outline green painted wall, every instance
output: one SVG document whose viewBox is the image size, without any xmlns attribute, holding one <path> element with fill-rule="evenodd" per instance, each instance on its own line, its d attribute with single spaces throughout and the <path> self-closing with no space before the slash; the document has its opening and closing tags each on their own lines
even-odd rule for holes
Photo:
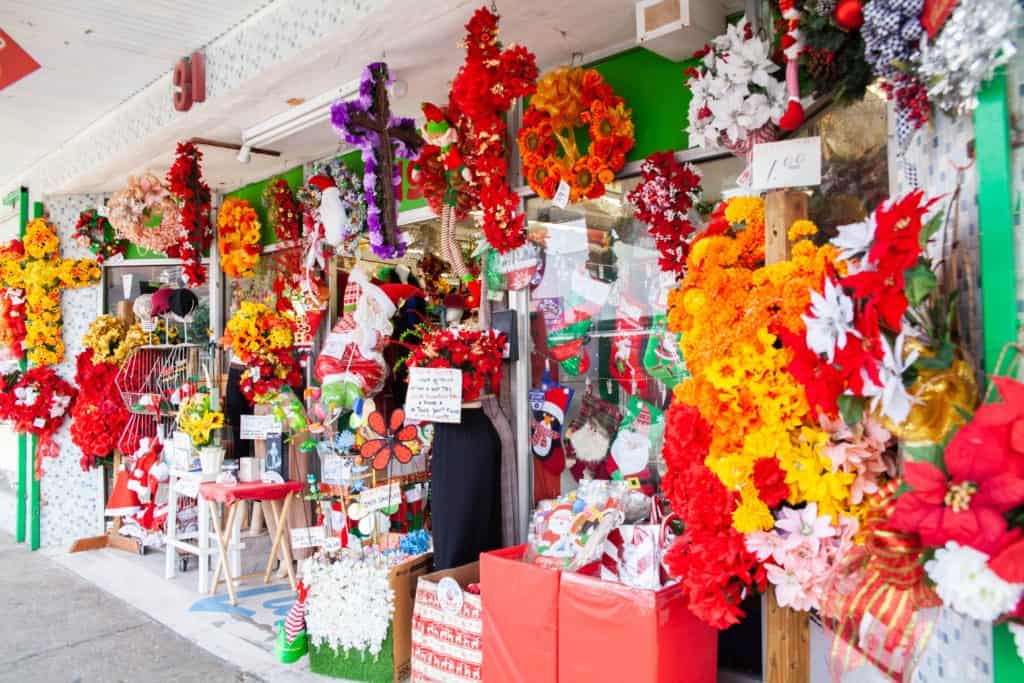
<svg viewBox="0 0 1024 683">
<path fill-rule="evenodd" d="M 263 193 L 266 187 L 274 180 L 282 177 L 294 191 L 302 187 L 303 181 L 303 170 L 300 165 L 285 172 L 271 177 L 242 187 L 226 194 L 224 198 L 230 198 L 247 200 L 257 213 L 261 224 L 261 244 L 268 245 L 276 243 L 277 239 L 272 226 L 268 224 L 266 208 L 263 203 Z"/>
<path fill-rule="evenodd" d="M 686 149 L 689 145 L 686 132 L 688 108 L 691 97 L 689 90 L 684 87 L 684 71 L 691 62 L 675 62 L 643 48 L 638 47 L 588 65 L 598 71 L 631 108 L 636 132 L 636 143 L 627 160 L 639 160 L 656 151 Z"/>
</svg>

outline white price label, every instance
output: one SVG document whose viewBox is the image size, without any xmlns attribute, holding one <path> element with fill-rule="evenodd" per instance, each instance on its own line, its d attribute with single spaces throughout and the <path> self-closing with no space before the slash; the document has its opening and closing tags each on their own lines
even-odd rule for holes
<svg viewBox="0 0 1024 683">
<path fill-rule="evenodd" d="M 559 184 L 555 194 L 551 202 L 556 206 L 564 209 L 568 205 L 570 196 L 570 187 L 563 179 Z"/>
<path fill-rule="evenodd" d="M 271 415 L 246 415 L 244 414 L 240 416 L 240 438 L 251 440 L 264 440 L 271 436 L 281 434 L 281 423 L 277 418 Z"/>
<path fill-rule="evenodd" d="M 424 368 L 416 367 L 409 370 L 409 382 L 405 406 L 406 418 L 411 421 L 439 422 L 444 423 L 459 423 L 461 419 L 462 389 L 462 371 L 451 368 Z"/>
<path fill-rule="evenodd" d="M 122 275 L 122 282 L 123 298 L 128 299 L 132 298 L 132 290 L 134 278 L 134 274 L 128 273 Z"/>
<path fill-rule="evenodd" d="M 326 533 L 323 526 L 310 527 L 290 529 L 291 545 L 293 549 L 298 548 L 310 548 L 323 545 L 326 539 Z"/>
<path fill-rule="evenodd" d="M 792 187 L 815 186 L 821 184 L 821 173 L 822 157 L 820 137 L 816 136 L 755 145 L 753 149 L 752 172 L 752 187 L 756 190 L 763 190 Z"/>
<path fill-rule="evenodd" d="M 398 481 L 393 481 L 386 485 L 365 489 L 360 492 L 359 502 L 364 511 L 368 512 L 385 510 L 400 505 L 401 499 L 401 489 Z"/>
</svg>

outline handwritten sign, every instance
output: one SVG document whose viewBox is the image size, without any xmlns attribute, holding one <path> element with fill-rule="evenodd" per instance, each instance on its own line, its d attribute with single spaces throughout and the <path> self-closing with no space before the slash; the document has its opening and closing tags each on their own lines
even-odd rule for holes
<svg viewBox="0 0 1024 683">
<path fill-rule="evenodd" d="M 815 186 L 821 183 L 821 166 L 822 158 L 820 137 L 816 136 L 777 142 L 754 145 L 752 167 L 752 187 L 757 190 L 763 190 L 792 187 Z"/>
<path fill-rule="evenodd" d="M 378 486 L 360 491 L 359 502 L 365 512 L 372 512 L 386 510 L 390 508 L 395 508 L 400 505 L 402 494 L 400 486 L 398 481 L 394 481 L 382 486 Z"/>
<path fill-rule="evenodd" d="M 291 543 L 292 548 L 310 548 L 323 545 L 326 539 L 326 534 L 323 526 L 310 527 L 290 529 Z"/>
<path fill-rule="evenodd" d="M 408 389 L 405 406 L 406 418 L 410 420 L 447 423 L 459 423 L 461 419 L 462 387 L 462 371 L 451 368 L 410 368 Z"/>
<path fill-rule="evenodd" d="M 271 415 L 250 415 L 242 414 L 240 422 L 240 438 L 251 440 L 264 440 L 271 436 L 281 434 L 281 425 L 279 420 L 275 417 Z"/>
</svg>

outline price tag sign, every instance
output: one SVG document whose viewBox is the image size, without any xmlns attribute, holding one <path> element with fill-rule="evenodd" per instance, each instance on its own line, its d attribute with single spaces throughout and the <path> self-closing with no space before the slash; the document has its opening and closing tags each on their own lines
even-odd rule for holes
<svg viewBox="0 0 1024 683">
<path fill-rule="evenodd" d="M 552 203 L 559 208 L 565 209 L 568 204 L 570 196 L 570 186 L 563 179 L 559 184 L 555 194 L 552 200 Z"/>
<path fill-rule="evenodd" d="M 130 273 L 122 274 L 122 290 L 124 299 L 128 299 L 132 298 L 132 290 L 134 279 L 134 275 Z"/>
<path fill-rule="evenodd" d="M 251 440 L 264 440 L 271 436 L 281 434 L 281 425 L 279 420 L 275 417 L 271 415 L 246 415 L 242 414 L 240 422 L 240 438 Z"/>
<path fill-rule="evenodd" d="M 462 389 L 462 371 L 451 368 L 427 368 L 415 367 L 409 369 L 409 383 L 406 400 L 405 411 L 407 420 L 447 423 L 459 423 L 461 419 Z"/>
<path fill-rule="evenodd" d="M 313 526 L 315 527 L 295 528 L 290 530 L 291 542 L 292 548 L 308 548 L 317 547 L 323 545 L 326 539 L 326 534 L 323 526 Z"/>
<path fill-rule="evenodd" d="M 181 478 L 175 485 L 176 493 L 180 496 L 192 498 L 197 498 L 198 496 L 200 481 L 196 479 L 187 478 Z"/>
<path fill-rule="evenodd" d="M 810 137 L 755 145 L 753 149 L 752 174 L 752 187 L 757 190 L 764 190 L 793 187 L 817 186 L 821 181 L 821 168 L 822 158 L 820 137 Z"/>
<path fill-rule="evenodd" d="M 380 511 L 399 506 L 401 501 L 402 494 L 399 482 L 393 481 L 386 485 L 363 490 L 360 493 L 359 502 L 365 512 L 370 512 Z"/>
</svg>

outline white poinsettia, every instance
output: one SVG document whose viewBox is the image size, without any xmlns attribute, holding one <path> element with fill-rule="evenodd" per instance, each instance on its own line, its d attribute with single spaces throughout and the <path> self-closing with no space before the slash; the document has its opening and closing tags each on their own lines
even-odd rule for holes
<svg viewBox="0 0 1024 683">
<path fill-rule="evenodd" d="M 811 291 L 811 300 L 810 315 L 801 316 L 806 325 L 806 340 L 809 348 L 820 355 L 825 355 L 829 363 L 834 362 L 836 349 L 845 349 L 848 335 L 857 335 L 853 327 L 854 311 L 853 300 L 830 278 L 826 277 L 824 283 L 824 293 Z"/>
<path fill-rule="evenodd" d="M 692 97 L 689 108 L 689 133 L 691 144 L 703 147 L 744 143 L 751 134 L 769 123 L 777 124 L 785 112 L 788 98 L 784 82 L 775 75 L 780 69 L 770 58 L 770 45 L 755 36 L 746 38 L 748 28 L 746 21 L 727 27 L 727 32 L 713 39 L 710 52 L 704 56 L 698 74 L 689 81 Z"/>
<path fill-rule="evenodd" d="M 865 257 L 874 241 L 876 229 L 874 213 L 867 218 L 860 222 L 839 226 L 837 236 L 831 239 L 831 243 L 840 250 L 839 260 L 860 260 Z"/>
<path fill-rule="evenodd" d="M 880 408 L 880 412 L 898 424 L 905 421 L 916 401 L 906 390 L 902 377 L 918 358 L 919 353 L 915 351 L 910 353 L 904 358 L 903 348 L 905 336 L 901 333 L 891 345 L 883 334 L 881 340 L 884 356 L 879 368 L 880 385 L 874 382 L 864 374 L 864 395 L 871 398 L 871 408 L 876 411 Z"/>
<path fill-rule="evenodd" d="M 313 645 L 327 645 L 337 650 L 352 650 L 369 653 L 375 657 L 379 655 L 387 635 L 394 609 L 394 595 L 388 580 L 388 569 L 366 560 L 344 557 L 331 563 L 310 557 L 302 563 L 303 580 L 310 588 L 305 604 L 307 631 Z"/>
<path fill-rule="evenodd" d="M 16 399 L 15 404 L 19 406 L 32 407 L 38 400 L 39 396 L 39 392 L 36 388 L 27 386 L 15 388 L 14 392 Z"/>
<path fill-rule="evenodd" d="M 925 563 L 925 569 L 929 577 L 936 585 L 936 591 L 946 606 L 969 617 L 984 621 L 994 621 L 1005 613 L 1014 609 L 1024 594 L 1024 585 L 1005 582 L 988 567 L 989 556 L 981 551 L 950 541 L 945 547 L 937 550 L 934 558 Z"/>
</svg>

